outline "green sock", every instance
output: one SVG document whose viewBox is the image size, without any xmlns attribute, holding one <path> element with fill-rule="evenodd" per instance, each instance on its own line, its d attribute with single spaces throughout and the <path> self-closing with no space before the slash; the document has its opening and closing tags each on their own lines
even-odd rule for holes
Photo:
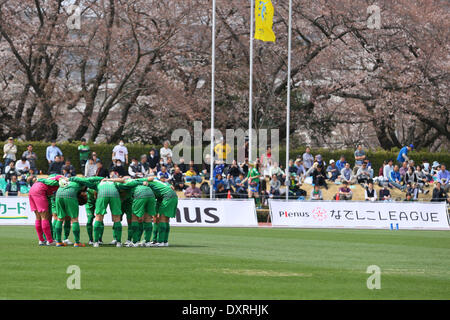
<svg viewBox="0 0 450 320">
<path fill-rule="evenodd" d="M 152 233 L 152 223 L 150 222 L 146 223 L 145 221 L 143 224 L 144 233 L 144 237 L 146 242 L 150 242 L 151 237 Z"/>
<path fill-rule="evenodd" d="M 133 241 L 134 231 L 133 227 L 132 226 L 133 223 L 129 223 L 128 226 L 127 240 L 129 241 Z"/>
<path fill-rule="evenodd" d="M 142 237 L 144 231 L 143 222 L 141 222 L 140 221 L 139 226 L 138 241 L 140 241 Z"/>
<path fill-rule="evenodd" d="M 132 222 L 131 225 L 132 226 L 128 228 L 131 229 L 132 233 L 132 239 L 133 243 L 136 243 L 140 240 L 138 239 L 139 233 L 139 223 L 137 222 Z"/>
<path fill-rule="evenodd" d="M 67 240 L 69 238 L 71 226 L 70 221 L 66 220 L 64 222 L 64 240 Z"/>
<path fill-rule="evenodd" d="M 56 233 L 56 222 L 57 224 L 58 220 L 54 219 L 52 223 L 50 224 L 51 228 L 51 232 L 53 239 L 55 239 L 57 235 L 56 235 L 55 231 Z"/>
<path fill-rule="evenodd" d="M 122 226 L 121 222 L 114 222 L 113 227 L 113 234 L 115 234 L 115 239 L 118 241 L 116 242 L 121 242 L 122 234 Z"/>
<path fill-rule="evenodd" d="M 157 242 L 157 240 L 159 229 L 159 223 L 153 223 L 152 238 L 152 240 L 153 242 Z"/>
<path fill-rule="evenodd" d="M 166 229 L 166 223 L 164 223 L 160 222 L 159 225 L 158 229 L 157 242 L 159 243 L 163 243 L 165 239 Z"/>
<path fill-rule="evenodd" d="M 92 215 L 88 215 L 87 218 L 87 222 L 86 227 L 89 239 L 89 241 L 93 242 L 93 224 L 94 216 Z"/>
<path fill-rule="evenodd" d="M 166 240 L 163 242 L 167 243 L 168 241 L 170 230 L 170 224 L 168 221 L 166 224 L 166 231 L 164 240 Z"/>
<path fill-rule="evenodd" d="M 80 241 L 80 227 L 79 222 L 75 222 L 73 223 L 72 224 L 72 229 L 74 237 L 75 243 L 79 243 Z"/>
<path fill-rule="evenodd" d="M 55 232 L 55 238 L 57 242 L 62 242 L 61 238 L 62 236 L 62 226 L 63 222 L 58 220 L 56 220 L 55 229 L 54 234 Z"/>
<path fill-rule="evenodd" d="M 94 242 L 99 242 L 101 235 L 102 225 L 101 227 L 102 222 L 98 221 L 95 221 L 93 226 L 94 238 Z"/>
<path fill-rule="evenodd" d="M 102 238 L 104 231 L 104 223 L 103 221 L 99 222 L 101 223 L 100 228 L 100 235 L 98 241 L 103 242 Z"/>
</svg>

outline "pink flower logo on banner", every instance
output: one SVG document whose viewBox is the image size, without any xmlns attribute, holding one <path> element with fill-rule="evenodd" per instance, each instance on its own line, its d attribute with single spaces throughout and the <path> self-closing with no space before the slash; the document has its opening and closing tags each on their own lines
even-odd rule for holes
<svg viewBox="0 0 450 320">
<path fill-rule="evenodd" d="M 319 221 L 325 221 L 323 220 L 327 219 L 327 211 L 325 209 L 318 207 L 312 211 L 313 218 Z"/>
</svg>

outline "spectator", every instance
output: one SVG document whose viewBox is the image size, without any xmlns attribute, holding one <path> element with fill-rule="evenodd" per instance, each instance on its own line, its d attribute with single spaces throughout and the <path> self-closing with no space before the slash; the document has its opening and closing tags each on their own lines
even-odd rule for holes
<svg viewBox="0 0 450 320">
<path fill-rule="evenodd" d="M 248 192 L 248 185 L 247 181 L 244 181 L 244 174 L 242 173 L 240 173 L 238 179 L 237 177 L 235 181 L 236 191 L 234 191 L 238 194 L 238 198 L 247 198 Z"/>
<path fill-rule="evenodd" d="M 444 189 L 441 187 L 441 183 L 438 181 L 437 181 L 433 190 L 431 202 L 440 202 L 445 201 L 449 202 L 448 196 Z"/>
<path fill-rule="evenodd" d="M 161 171 L 162 167 L 165 166 L 164 161 L 161 157 L 159 161 L 159 162 L 156 167 L 156 173 L 160 171 Z"/>
<path fill-rule="evenodd" d="M 182 172 L 181 171 L 180 167 L 176 167 L 173 175 L 171 181 L 172 179 L 172 183 L 176 191 L 177 190 L 182 191 L 185 189 L 185 185 L 184 176 Z"/>
<path fill-rule="evenodd" d="M 414 201 L 413 197 L 411 193 L 406 193 L 406 197 L 405 197 L 404 201 Z"/>
<path fill-rule="evenodd" d="M 178 165 L 178 166 L 183 174 L 184 173 L 187 171 L 187 164 L 186 166 L 184 158 L 180 158 Z"/>
<path fill-rule="evenodd" d="M 119 142 L 119 144 L 114 147 L 112 153 L 112 159 L 113 161 L 118 159 L 119 160 L 121 161 L 121 164 L 124 163 L 127 165 L 128 165 L 128 150 L 124 143 L 125 142 L 121 139 Z"/>
<path fill-rule="evenodd" d="M 336 166 L 338 169 L 340 173 L 345 167 L 346 162 L 347 163 L 345 159 L 345 156 L 343 155 L 341 155 L 339 160 L 336 162 Z"/>
<path fill-rule="evenodd" d="M 312 154 L 311 155 L 311 151 L 310 147 L 307 147 L 304 154 L 302 155 L 303 163 L 304 166 L 307 172 L 313 165 L 314 159 L 314 158 Z"/>
<path fill-rule="evenodd" d="M 6 181 L 10 181 L 12 176 L 18 174 L 15 164 L 15 161 L 10 161 L 8 165 L 8 166 L 5 167 L 5 179 Z"/>
<path fill-rule="evenodd" d="M 393 171 L 390 172 L 389 181 L 390 184 L 399 189 L 403 192 L 406 188 L 406 186 L 400 184 L 401 182 L 401 178 L 398 165 L 395 165 Z"/>
<path fill-rule="evenodd" d="M 144 154 L 142 155 L 141 155 L 139 164 L 140 172 L 144 173 L 143 174 L 143 176 L 148 176 L 149 174 L 149 169 L 150 169 L 147 156 Z"/>
<path fill-rule="evenodd" d="M 92 157 L 90 157 L 85 165 L 85 169 L 84 173 L 85 177 L 92 177 L 97 175 L 97 163 L 94 163 L 94 161 Z"/>
<path fill-rule="evenodd" d="M 98 163 L 102 160 L 97 156 L 96 152 L 92 152 L 92 153 L 91 155 L 94 162 L 94 163 Z"/>
<path fill-rule="evenodd" d="M 62 167 L 62 170 L 64 170 L 68 173 L 68 177 L 72 177 L 76 176 L 76 172 L 74 167 L 71 163 L 70 160 L 67 159 Z"/>
<path fill-rule="evenodd" d="M 217 192 L 218 185 L 221 184 L 225 185 L 223 177 L 221 174 L 216 174 L 214 180 L 214 182 L 213 187 L 215 192 Z"/>
<path fill-rule="evenodd" d="M 55 156 L 54 161 L 51 162 L 50 165 L 49 169 L 48 174 L 56 174 L 61 175 L 62 173 L 62 168 L 64 164 L 61 160 L 61 157 L 59 156 Z"/>
<path fill-rule="evenodd" d="M 356 176 L 359 169 L 362 165 L 364 161 L 366 158 L 366 154 L 364 150 L 363 149 L 361 144 L 360 143 L 357 147 L 357 148 L 354 153 L 355 161 L 355 165 L 353 169 L 353 174 L 356 174 Z"/>
<path fill-rule="evenodd" d="M 313 179 L 313 184 L 319 186 L 324 186 L 326 190 L 328 188 L 325 178 L 326 180 L 326 172 L 324 167 L 320 164 L 318 164 L 316 168 L 313 171 L 311 175 Z"/>
<path fill-rule="evenodd" d="M 334 160 L 330 160 L 330 163 L 328 167 L 327 168 L 327 176 L 330 181 L 335 182 L 338 177 L 339 177 L 340 173 L 339 169 L 338 169 Z"/>
<path fill-rule="evenodd" d="M 31 166 L 29 162 L 26 158 L 27 157 L 22 157 L 21 160 L 16 163 L 16 170 L 19 175 L 26 174 L 28 173 L 31 167 Z"/>
<path fill-rule="evenodd" d="M 165 142 L 164 140 L 163 146 L 160 150 L 159 156 L 160 154 L 160 159 L 162 159 L 165 165 L 166 163 L 167 165 L 167 161 L 169 157 L 172 158 L 173 154 L 172 155 L 172 151 L 169 147 L 169 142 L 167 139 Z"/>
<path fill-rule="evenodd" d="M 214 151 L 217 158 L 216 159 L 226 162 L 227 158 L 227 157 L 231 152 L 232 151 L 231 148 L 222 137 L 220 141 L 214 148 Z"/>
<path fill-rule="evenodd" d="M 387 165 L 384 166 L 383 171 L 383 182 L 389 182 L 390 172 L 393 171 L 393 160 L 391 159 L 389 159 Z"/>
<path fill-rule="evenodd" d="M 59 147 L 56 146 L 56 140 L 52 140 L 51 143 L 51 145 L 47 147 L 46 152 L 46 158 L 50 166 L 52 162 L 54 162 L 57 156 L 63 156 L 63 154 Z"/>
<path fill-rule="evenodd" d="M 419 196 L 420 191 L 421 192 L 420 188 L 419 188 L 417 183 L 410 183 L 410 187 L 408 188 L 407 189 L 407 193 L 413 194 L 412 195 L 413 200 L 418 200 Z"/>
<path fill-rule="evenodd" d="M 276 175 L 274 175 L 276 174 L 272 175 L 272 178 L 270 182 L 270 190 L 269 197 L 272 198 L 276 198 L 280 196 L 281 194 L 280 187 L 281 189 L 281 183 L 278 179 Z"/>
<path fill-rule="evenodd" d="M 240 173 L 242 172 L 240 167 L 238 165 L 236 160 L 233 160 L 231 165 L 226 169 L 227 174 L 226 175 L 227 180 L 229 185 L 228 188 L 231 186 L 235 187 L 235 182 L 237 177 L 238 178 Z"/>
<path fill-rule="evenodd" d="M 406 161 L 409 161 L 408 154 L 408 152 L 412 150 L 414 148 L 413 144 L 412 144 L 408 146 L 404 146 L 400 151 L 397 158 L 397 161 L 399 165 Z"/>
<path fill-rule="evenodd" d="M 30 169 L 28 174 L 26 178 L 26 184 L 31 187 L 37 180 L 37 177 L 34 170 L 32 169 Z"/>
<path fill-rule="evenodd" d="M 381 177 L 382 179 L 383 175 L 383 170 L 385 166 L 386 166 L 388 162 L 385 160 L 383 160 L 383 163 L 381 167 L 379 168 L 378 177 Z"/>
<path fill-rule="evenodd" d="M 35 173 L 37 170 L 36 164 L 37 158 L 37 156 L 35 152 L 33 152 L 33 147 L 30 143 L 27 147 L 27 150 L 23 152 L 22 157 L 25 157 L 29 163 L 30 165 L 30 169 L 34 169 L 33 170 Z"/>
<path fill-rule="evenodd" d="M 121 160 L 120 159 L 116 159 L 115 161 L 115 165 L 113 166 L 111 170 L 112 172 L 116 172 L 119 177 L 123 177 L 127 175 L 127 173 L 125 169 Z"/>
<path fill-rule="evenodd" d="M 17 176 L 15 175 L 11 175 L 11 179 L 9 183 L 7 184 L 6 189 L 5 195 L 8 196 L 20 196 L 20 185 L 17 179 Z"/>
<path fill-rule="evenodd" d="M 382 201 L 391 201 L 391 197 L 390 192 L 388 188 L 388 182 L 385 182 L 382 187 L 382 188 L 379 192 L 379 200 Z"/>
<path fill-rule="evenodd" d="M 365 188 L 370 178 L 370 172 L 367 166 L 367 162 L 363 162 L 360 168 L 358 169 L 356 177 L 358 183 L 360 184 Z"/>
<path fill-rule="evenodd" d="M 371 201 L 373 202 L 377 200 L 377 194 L 375 188 L 374 190 L 373 182 L 370 181 L 365 189 L 365 200 L 367 201 Z"/>
<path fill-rule="evenodd" d="M 450 175 L 449 171 L 446 170 L 446 168 L 445 164 L 441 164 L 440 169 L 437 174 L 437 181 L 441 183 L 442 190 L 443 188 L 445 192 L 448 192 L 450 188 Z"/>
<path fill-rule="evenodd" d="M 242 171 L 244 174 L 244 176 L 247 176 L 249 169 L 249 161 L 247 157 L 246 157 L 243 163 L 240 164 L 240 167 Z"/>
<path fill-rule="evenodd" d="M 311 200 L 323 200 L 323 198 L 322 191 L 320 190 L 318 185 L 314 185 L 314 188 L 311 194 L 310 199 Z"/>
<path fill-rule="evenodd" d="M 401 167 L 399 168 L 399 172 L 401 177 L 401 181 L 404 181 L 406 174 L 408 170 L 408 162 L 404 161 L 406 162 L 403 162 Z"/>
<path fill-rule="evenodd" d="M 437 175 L 440 169 L 440 164 L 436 161 L 434 161 L 432 165 L 432 170 L 431 168 L 430 174 L 433 180 L 435 177 L 437 180 Z"/>
<path fill-rule="evenodd" d="M 142 167 L 140 166 L 139 165 L 138 161 L 136 158 L 132 158 L 132 161 L 128 169 L 128 175 L 133 178 L 141 178 L 145 175 L 144 174 L 142 171 Z"/>
<path fill-rule="evenodd" d="M 196 186 L 196 182 L 194 181 L 192 181 L 190 186 L 186 189 L 185 188 L 184 195 L 188 198 L 201 198 L 201 190 L 197 187 Z"/>
<path fill-rule="evenodd" d="M 157 171 L 157 166 L 160 160 L 158 156 L 156 155 L 156 151 L 153 147 L 149 152 L 149 156 L 147 158 L 149 169 L 154 173 L 158 172 Z"/>
<path fill-rule="evenodd" d="M 348 182 L 344 180 L 343 185 L 340 189 L 339 187 L 338 193 L 334 196 L 333 200 L 352 200 L 352 192 L 350 188 L 348 186 Z"/>
<path fill-rule="evenodd" d="M 427 187 L 429 186 L 426 174 L 423 171 L 422 167 L 419 165 L 416 166 L 416 170 L 414 173 L 416 177 L 415 180 L 417 181 L 419 188 L 424 189 L 422 188 Z M 428 194 L 429 190 L 424 190 L 427 191 Z"/>
<path fill-rule="evenodd" d="M 89 158 L 90 148 L 87 144 L 86 141 L 86 139 L 82 138 L 81 141 L 81 145 L 78 146 L 80 161 L 81 172 L 85 172 L 85 167 L 86 163 Z"/>
<path fill-rule="evenodd" d="M 271 176 L 276 175 L 278 180 L 283 184 L 285 180 L 286 175 L 285 175 L 284 171 L 280 168 L 277 162 L 274 162 L 274 164 L 272 168 L 271 169 Z"/>
<path fill-rule="evenodd" d="M 202 177 L 198 175 L 198 174 L 195 170 L 195 168 L 192 164 L 189 169 L 190 170 L 187 170 L 185 175 L 186 177 L 186 181 L 190 183 L 194 182 L 201 183 L 202 181 Z"/>
<path fill-rule="evenodd" d="M 302 184 L 301 181 L 297 180 L 296 178 L 296 174 L 294 173 L 290 175 L 289 194 L 289 199 L 299 199 L 304 200 L 307 195 L 307 193 L 305 190 L 301 189 Z"/>
<path fill-rule="evenodd" d="M 13 137 L 9 137 L 7 142 L 4 146 L 3 151 L 4 153 L 3 158 L 5 161 L 4 165 L 6 166 L 4 167 L 8 166 L 11 161 L 16 161 L 17 146 L 14 144 L 14 140 Z"/>
<path fill-rule="evenodd" d="M 160 181 L 165 182 L 169 181 L 171 179 L 171 175 L 167 170 L 166 166 L 163 165 L 161 168 L 161 172 L 160 170 L 157 174 L 157 177 Z"/>
<path fill-rule="evenodd" d="M 295 162 L 295 166 L 297 169 L 295 173 L 297 173 L 296 174 L 298 178 L 303 180 L 305 178 L 306 174 L 306 169 L 303 164 L 303 162 L 299 157 Z"/>
<path fill-rule="evenodd" d="M 168 157 L 167 159 L 167 163 L 165 164 L 165 168 L 166 167 L 168 172 L 172 174 L 173 173 L 174 165 L 174 164 L 171 157 Z"/>
<path fill-rule="evenodd" d="M 106 178 L 110 176 L 110 175 L 107 169 L 103 167 L 103 163 L 100 161 L 99 160 L 96 164 L 97 170 L 95 175 L 97 176 Z"/>
<path fill-rule="evenodd" d="M 219 198 L 226 199 L 227 197 L 228 196 L 223 183 L 219 183 L 216 190 L 215 197 L 221 199 Z"/>
<path fill-rule="evenodd" d="M 353 172 L 351 168 L 350 167 L 350 163 L 347 162 L 345 165 L 344 169 L 341 170 L 341 174 L 340 176 L 341 182 L 346 182 L 351 185 L 352 183 L 353 185 L 356 181 L 356 177 L 353 174 Z"/>
</svg>

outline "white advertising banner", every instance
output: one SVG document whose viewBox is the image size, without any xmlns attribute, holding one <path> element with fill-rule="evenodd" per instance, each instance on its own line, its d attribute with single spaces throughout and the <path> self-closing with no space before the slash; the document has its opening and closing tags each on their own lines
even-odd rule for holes
<svg viewBox="0 0 450 320">
<path fill-rule="evenodd" d="M 270 212 L 272 220 L 272 226 L 277 227 L 316 228 L 330 228 L 391 229 L 411 229 L 434 230 L 450 230 L 449 222 L 447 216 L 447 210 L 445 202 L 431 202 L 427 203 L 415 202 L 369 202 L 347 201 L 295 201 L 273 200 L 269 200 Z"/>
<path fill-rule="evenodd" d="M 246 199 L 241 200 L 219 199 L 215 200 L 203 199 L 179 199 L 177 213 L 176 217 L 170 220 L 171 225 L 176 226 L 205 226 L 209 227 L 213 226 L 228 227 L 254 227 L 258 226 L 254 201 Z M 35 225 L 35 214 L 30 210 L 28 197 L 0 197 L 0 225 Z M 86 224 L 87 220 L 86 214 L 84 206 L 79 206 L 79 221 L 82 225 Z M 108 208 L 108 213 L 104 218 L 105 225 L 112 225 L 111 215 Z"/>
</svg>

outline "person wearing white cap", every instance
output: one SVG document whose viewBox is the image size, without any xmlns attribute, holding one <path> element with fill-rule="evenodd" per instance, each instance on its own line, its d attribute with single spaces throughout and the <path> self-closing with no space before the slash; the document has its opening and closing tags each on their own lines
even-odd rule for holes
<svg viewBox="0 0 450 320">
<path fill-rule="evenodd" d="M 334 182 L 339 177 L 340 173 L 338 169 L 334 160 L 332 158 L 329 163 L 329 165 L 326 170 L 327 172 L 328 179 Z"/>
<path fill-rule="evenodd" d="M 13 137 L 9 137 L 8 140 L 8 141 L 4 146 L 3 150 L 4 154 L 3 157 L 5 160 L 5 167 L 8 166 L 11 161 L 16 161 L 17 146 L 15 144 L 14 146 L 14 141 Z"/>
</svg>

